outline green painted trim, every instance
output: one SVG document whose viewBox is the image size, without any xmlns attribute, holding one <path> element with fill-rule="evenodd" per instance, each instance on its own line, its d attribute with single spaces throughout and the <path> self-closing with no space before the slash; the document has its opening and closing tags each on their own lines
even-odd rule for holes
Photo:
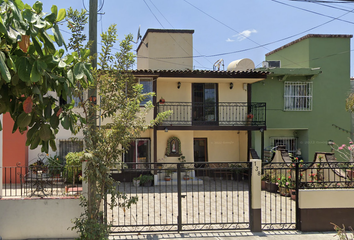
<svg viewBox="0 0 354 240">
<path fill-rule="evenodd" d="M 269 72 L 268 79 L 269 77 L 278 76 L 284 77 L 293 76 L 311 76 L 313 79 L 313 76 L 316 76 L 322 72 L 320 68 L 260 68 L 256 70 L 264 70 Z"/>
</svg>

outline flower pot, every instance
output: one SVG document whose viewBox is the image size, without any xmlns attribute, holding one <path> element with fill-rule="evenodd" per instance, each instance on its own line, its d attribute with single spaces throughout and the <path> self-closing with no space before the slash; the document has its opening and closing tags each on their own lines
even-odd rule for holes
<svg viewBox="0 0 354 240">
<path fill-rule="evenodd" d="M 140 186 L 140 180 L 134 180 L 133 178 L 133 186 L 137 187 Z"/>
<path fill-rule="evenodd" d="M 279 191 L 282 196 L 289 197 L 290 195 L 289 189 L 285 187 L 279 187 Z"/>
<path fill-rule="evenodd" d="M 266 190 L 267 189 L 266 186 L 266 181 L 261 181 L 261 190 Z"/>
<path fill-rule="evenodd" d="M 159 101 L 160 104 L 164 104 L 165 103 L 165 99 L 161 98 Z"/>
<path fill-rule="evenodd" d="M 267 191 L 273 193 L 277 193 L 278 187 L 275 183 L 269 182 L 267 182 L 266 185 Z"/>
<path fill-rule="evenodd" d="M 354 170 L 350 169 L 347 169 L 346 172 L 347 175 L 350 180 L 353 180 L 354 176 Z"/>
<path fill-rule="evenodd" d="M 171 177 L 169 176 L 165 176 L 165 181 L 171 181 Z"/>
<path fill-rule="evenodd" d="M 152 182 L 153 181 L 149 180 L 143 183 L 144 188 L 145 187 L 149 187 L 152 186 Z"/>
<path fill-rule="evenodd" d="M 294 189 L 289 189 L 289 192 L 292 200 L 296 200 L 296 190 Z"/>
<path fill-rule="evenodd" d="M 183 179 L 187 181 L 188 179 L 189 181 L 190 177 L 189 175 L 185 175 L 184 174 Z"/>
</svg>

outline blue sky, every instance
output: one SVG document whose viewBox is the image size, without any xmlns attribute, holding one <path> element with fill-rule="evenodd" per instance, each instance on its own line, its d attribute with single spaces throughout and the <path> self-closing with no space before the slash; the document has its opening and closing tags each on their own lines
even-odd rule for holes
<svg viewBox="0 0 354 240">
<path fill-rule="evenodd" d="M 98 32 L 106 31 L 110 24 L 117 24 L 118 38 L 122 39 L 126 34 L 131 33 L 136 37 L 139 25 L 141 26 L 141 36 L 148 28 L 169 29 L 191 29 L 195 30 L 193 37 L 194 59 L 194 65 L 196 69 L 212 70 L 213 64 L 220 58 L 224 59 L 225 65 L 225 71 L 231 61 L 243 58 L 250 58 L 258 68 L 265 59 L 265 54 L 275 49 L 309 33 L 324 34 L 354 34 L 354 3 L 321 3 L 314 3 L 285 0 L 220 0 L 216 1 L 198 0 L 98 0 L 99 6 L 103 5 L 101 10 L 103 14 L 98 16 Z M 53 1 L 43 0 L 44 11 L 49 12 L 52 4 L 56 4 L 60 8 L 69 8 L 80 9 L 89 7 L 89 0 L 67 0 Z M 65 24 L 61 28 L 66 39 L 70 36 L 67 28 Z M 32 6 L 35 0 L 22 0 Z M 351 77 L 354 73 L 354 68 L 351 66 Z M 100 52 L 100 45 L 97 46 Z M 88 25 L 86 30 L 88 34 Z"/>
</svg>

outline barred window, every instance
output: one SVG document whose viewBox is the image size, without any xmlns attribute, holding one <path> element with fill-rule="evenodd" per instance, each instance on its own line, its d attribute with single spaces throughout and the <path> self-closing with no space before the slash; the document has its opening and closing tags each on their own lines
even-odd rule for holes
<svg viewBox="0 0 354 240">
<path fill-rule="evenodd" d="M 78 152 L 83 151 L 83 141 L 81 140 L 59 140 L 59 155 L 60 159 L 63 159 L 66 163 L 66 155 L 70 152 Z"/>
<path fill-rule="evenodd" d="M 312 82 L 285 82 L 284 85 L 284 110 L 289 111 L 311 111 L 312 109 L 312 90 L 313 92 Z"/>
<path fill-rule="evenodd" d="M 286 150 L 290 153 L 291 153 L 295 154 L 297 150 L 297 138 L 293 137 L 272 137 L 271 136 L 270 141 L 272 147 L 279 146 L 285 146 Z"/>
</svg>

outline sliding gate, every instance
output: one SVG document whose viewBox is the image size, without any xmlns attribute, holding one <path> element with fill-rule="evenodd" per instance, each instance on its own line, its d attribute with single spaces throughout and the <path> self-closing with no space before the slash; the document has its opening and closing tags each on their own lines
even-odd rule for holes
<svg viewBox="0 0 354 240">
<path fill-rule="evenodd" d="M 107 220 L 112 226 L 112 232 L 118 233 L 135 232 L 154 232 L 177 231 L 238 229 L 249 229 L 249 195 L 250 189 L 249 178 L 251 167 L 250 163 L 234 164 L 227 163 L 169 164 L 158 165 L 145 163 L 139 164 L 128 164 L 128 168 L 112 173 L 112 177 L 120 182 L 117 186 L 117 190 L 125 193 L 127 198 L 137 197 L 138 201 L 129 208 L 117 207 L 107 212 Z M 144 175 L 154 176 L 154 180 L 150 182 L 144 182 Z M 139 184 L 133 179 L 142 176 Z M 165 179 L 165 175 L 170 175 L 172 180 Z"/>
</svg>

